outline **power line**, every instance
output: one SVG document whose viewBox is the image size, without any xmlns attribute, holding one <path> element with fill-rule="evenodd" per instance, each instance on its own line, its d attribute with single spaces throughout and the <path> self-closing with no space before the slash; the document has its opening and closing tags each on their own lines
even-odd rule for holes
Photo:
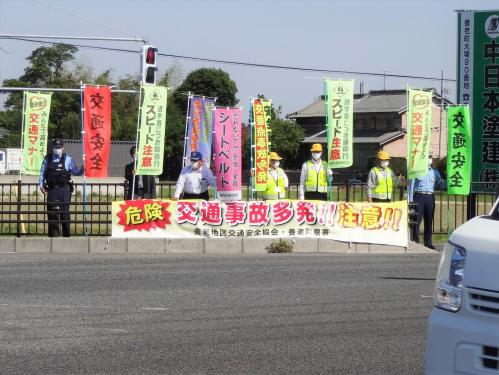
<svg viewBox="0 0 499 375">
<path fill-rule="evenodd" d="M 397 74 L 393 74 L 370 72 L 340 70 L 321 68 L 298 67 L 292 66 L 266 64 L 228 60 L 223 60 L 173 54 L 159 53 L 157 54 L 161 56 L 194 61 L 201 61 L 222 64 L 259 68 L 276 69 L 297 71 L 323 73 L 329 73 L 353 75 L 400 78 L 439 81 L 456 82 L 456 79 L 448 78 L 424 76 Z M 81 48 L 86 48 L 91 49 L 130 53 L 140 53 L 140 51 L 120 48 L 105 47 L 68 43 L 62 43 L 43 41 L 35 39 L 12 37 L 2 39 L 10 39 L 30 42 L 55 45 L 60 44 L 72 45 Z"/>
<path fill-rule="evenodd" d="M 275 69 L 279 69 L 300 71 L 324 73 L 332 73 L 354 75 L 361 75 L 385 77 L 402 78 L 420 79 L 440 81 L 443 79 L 437 77 L 391 74 L 370 72 L 350 71 L 315 68 L 299 67 L 276 65 L 253 63 L 224 60 L 211 59 L 179 55 L 157 53 L 162 56 L 171 57 L 189 60 L 212 62 L 216 63 L 237 65 L 255 67 Z M 456 82 L 456 79 L 444 78 L 444 81 Z"/>
<path fill-rule="evenodd" d="M 88 22 L 93 23 L 107 29 L 111 30 L 116 31 L 125 35 L 131 36 L 135 37 L 135 35 L 132 35 L 126 31 L 100 22 L 83 16 L 76 13 L 71 12 L 55 6 L 51 4 L 48 4 L 40 0 L 31 0 L 39 4 L 50 8 L 54 10 L 74 17 Z"/>
<path fill-rule="evenodd" d="M 101 50 L 105 50 L 118 52 L 139 53 L 141 52 L 139 51 L 120 48 L 107 47 L 97 46 L 84 45 L 73 43 L 50 42 L 27 38 L 11 37 L 0 37 L 0 39 L 16 40 L 43 44 L 60 45 L 68 45 L 83 48 Z"/>
</svg>

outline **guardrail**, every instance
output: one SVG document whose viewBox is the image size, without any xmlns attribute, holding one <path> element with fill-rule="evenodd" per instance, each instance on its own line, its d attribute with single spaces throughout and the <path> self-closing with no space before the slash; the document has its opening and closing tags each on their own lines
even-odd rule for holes
<svg viewBox="0 0 499 375">
<path fill-rule="evenodd" d="M 19 181 L 15 183 L 0 183 L 0 235 L 33 236 L 45 236 L 48 232 L 47 205 L 46 197 L 40 192 L 36 183 L 28 183 Z M 86 203 L 83 202 L 83 184 L 75 183 L 69 210 L 71 217 L 70 223 L 72 236 L 85 235 L 85 228 L 89 236 L 111 236 L 111 203 L 124 198 L 125 188 L 124 183 L 86 183 Z M 448 227 L 452 230 L 473 216 L 487 214 L 491 208 L 499 191 L 499 182 L 495 183 L 473 183 L 473 187 L 483 190 L 487 187 L 487 192 L 465 196 L 449 196 L 444 192 L 435 192 L 436 207 L 434 225 L 434 233 L 447 233 Z M 332 195 L 334 201 L 359 202 L 367 200 L 365 183 L 358 183 L 346 182 L 332 185 Z M 175 183 L 157 183 L 156 188 L 156 197 L 166 199 L 173 196 L 175 189 Z M 295 200 L 298 196 L 298 184 L 291 184 L 286 194 L 286 198 Z M 406 198 L 405 188 L 396 188 L 395 199 L 401 200 Z M 245 185 L 243 189 L 243 199 L 248 200 L 250 195 L 249 186 Z M 256 194 L 256 199 L 261 199 L 260 194 Z"/>
</svg>

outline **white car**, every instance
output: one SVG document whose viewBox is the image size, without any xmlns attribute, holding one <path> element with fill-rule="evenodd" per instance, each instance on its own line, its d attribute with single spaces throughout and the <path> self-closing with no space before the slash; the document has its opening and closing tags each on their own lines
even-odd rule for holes
<svg viewBox="0 0 499 375">
<path fill-rule="evenodd" d="M 489 215 L 473 218 L 456 229 L 445 246 L 442 255 L 437 275 L 435 293 L 435 306 L 429 319 L 426 359 L 426 374 L 431 375 L 468 374 L 499 374 L 499 198 Z"/>
</svg>

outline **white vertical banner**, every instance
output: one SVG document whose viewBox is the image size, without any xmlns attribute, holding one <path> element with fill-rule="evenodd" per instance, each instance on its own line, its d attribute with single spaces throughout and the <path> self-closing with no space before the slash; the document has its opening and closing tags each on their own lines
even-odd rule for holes
<svg viewBox="0 0 499 375">
<path fill-rule="evenodd" d="M 474 37 L 474 11 L 466 11 L 459 14 L 459 23 L 458 27 L 460 31 L 458 42 L 458 80 L 459 84 L 458 87 L 457 103 L 464 104 L 470 104 L 470 114 L 472 119 L 472 105 L 473 87 L 473 77 Z"/>
</svg>

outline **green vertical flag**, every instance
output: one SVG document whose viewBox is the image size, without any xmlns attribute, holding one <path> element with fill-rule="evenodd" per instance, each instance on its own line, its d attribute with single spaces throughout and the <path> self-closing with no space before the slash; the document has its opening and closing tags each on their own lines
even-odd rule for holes
<svg viewBox="0 0 499 375">
<path fill-rule="evenodd" d="M 261 99 L 261 100 L 264 110 L 265 120 L 268 128 L 271 121 L 272 109 L 272 100 L 270 99 Z"/>
<path fill-rule="evenodd" d="M 468 105 L 460 105 L 458 106 L 450 106 L 447 111 L 447 182 L 449 194 L 468 195 L 470 192 L 472 153 L 470 117 L 469 109 Z"/>
<path fill-rule="evenodd" d="M 475 193 L 496 191 L 499 178 L 499 83 L 498 79 L 499 13 L 496 1 L 496 9 L 488 10 L 465 10 L 457 11 L 458 16 L 457 71 L 457 102 L 469 105 L 472 147 L 474 151 L 472 155 L 471 180 L 474 182 L 470 190 Z"/>
<path fill-rule="evenodd" d="M 328 164 L 330 168 L 345 168 L 350 167 L 353 163 L 353 106 L 354 80 L 345 81 L 341 80 L 330 80 L 326 79 L 324 82 L 325 94 L 326 98 L 325 105 L 327 135 L 328 147 Z"/>
<path fill-rule="evenodd" d="M 407 169 L 408 179 L 413 179 L 427 175 L 428 170 L 428 163 L 430 148 L 430 144 L 432 117 L 432 103 L 433 91 L 428 91 L 408 89 L 407 133 L 407 148 L 408 152 L 407 159 Z"/>
<path fill-rule="evenodd" d="M 142 88 L 143 90 L 143 99 L 141 111 L 138 148 L 136 154 L 138 155 L 137 164 L 137 175 L 160 175 L 163 171 L 164 147 L 167 98 L 167 88 L 159 86 L 145 84 Z"/>
<path fill-rule="evenodd" d="M 51 93 L 36 93 L 26 91 L 24 95 L 24 112 L 23 147 L 22 173 L 30 175 L 38 175 L 44 158 L 47 153 L 47 147 L 48 127 L 51 99 Z"/>
</svg>

